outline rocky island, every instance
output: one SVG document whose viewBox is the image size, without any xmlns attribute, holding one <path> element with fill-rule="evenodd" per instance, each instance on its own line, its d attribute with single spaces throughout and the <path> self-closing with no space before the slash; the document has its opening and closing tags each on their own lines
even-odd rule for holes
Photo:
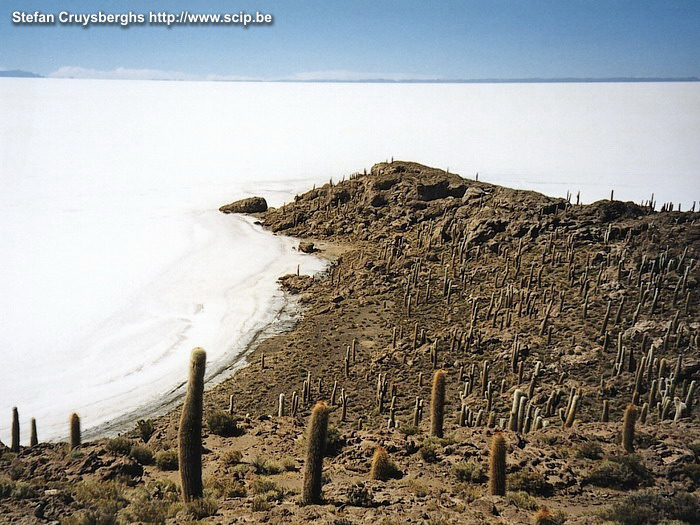
<svg viewBox="0 0 700 525">
<path fill-rule="evenodd" d="M 134 422 L 134 430 L 119 437 L 86 443 L 77 442 L 3 446 L 0 462 L 0 521 L 10 523 L 110 524 L 115 523 L 167 523 L 478 524 L 699 523 L 700 433 L 696 386 L 700 373 L 700 298 L 698 294 L 699 212 L 675 210 L 672 204 L 622 202 L 611 199 L 588 204 L 489 184 L 411 162 L 379 162 L 370 170 L 308 191 L 280 208 L 268 208 L 264 199 L 253 198 L 221 207 L 223 213 L 252 213 L 269 230 L 301 239 L 303 252 L 316 252 L 332 261 L 324 275 L 281 275 L 280 285 L 298 298 L 305 311 L 292 331 L 260 341 L 248 356 L 249 364 L 220 385 L 204 392 L 201 437 L 202 493 L 183 498 L 177 455 L 181 408 L 154 420 Z"/>
</svg>

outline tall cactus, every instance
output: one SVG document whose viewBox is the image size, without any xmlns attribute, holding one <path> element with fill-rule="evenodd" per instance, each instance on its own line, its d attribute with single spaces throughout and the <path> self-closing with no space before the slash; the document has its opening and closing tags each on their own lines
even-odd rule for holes
<svg viewBox="0 0 700 525">
<path fill-rule="evenodd" d="M 203 493 L 202 474 L 202 421 L 204 378 L 206 363 L 206 352 L 200 348 L 195 348 L 191 354 L 189 369 L 189 379 L 187 391 L 182 410 L 178 433 L 178 458 L 183 500 L 188 502 L 201 497 Z"/>
<path fill-rule="evenodd" d="M 80 419 L 77 413 L 72 413 L 70 420 L 70 449 L 73 450 L 81 445 L 81 426 Z"/>
<path fill-rule="evenodd" d="M 564 428 L 569 428 L 573 426 L 580 401 L 580 394 L 575 394 L 572 399 L 570 407 L 564 423 Z"/>
<path fill-rule="evenodd" d="M 502 433 L 496 433 L 493 438 L 489 458 L 489 493 L 492 495 L 505 496 L 506 492 L 506 443 Z"/>
<path fill-rule="evenodd" d="M 318 402 L 314 407 L 312 411 L 307 434 L 307 451 L 304 472 L 304 478 L 302 498 L 302 504 L 316 504 L 321 502 L 322 476 L 323 458 L 324 458 L 327 435 L 328 422 L 330 409 L 324 402 Z"/>
<path fill-rule="evenodd" d="M 520 405 L 520 401 L 523 395 L 522 389 L 515 389 L 513 396 L 513 402 L 511 411 L 509 417 L 508 430 L 514 431 L 518 431 L 518 417 Z"/>
<path fill-rule="evenodd" d="M 637 409 L 635 405 L 629 404 L 624 414 L 622 434 L 622 445 L 625 452 L 630 453 L 634 452 L 634 448 L 633 443 L 637 413 Z"/>
<path fill-rule="evenodd" d="M 17 454 L 20 450 L 20 427 L 19 420 L 18 411 L 17 407 L 12 407 L 12 419 L 11 442 L 11 451 Z"/>
<path fill-rule="evenodd" d="M 445 392 L 446 374 L 444 370 L 439 370 L 434 373 L 431 398 L 431 436 L 442 438 L 443 436 L 444 409 L 445 399 Z"/>
</svg>

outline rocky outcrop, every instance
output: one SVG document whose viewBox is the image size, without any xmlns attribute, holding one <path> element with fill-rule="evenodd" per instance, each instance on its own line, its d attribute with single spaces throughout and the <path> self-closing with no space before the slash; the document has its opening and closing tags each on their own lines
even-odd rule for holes
<svg viewBox="0 0 700 525">
<path fill-rule="evenodd" d="M 268 207 L 266 200 L 261 197 L 249 197 L 251 198 L 242 199 L 220 207 L 219 210 L 224 213 L 246 213 L 244 214 L 261 213 L 267 211 Z"/>
<path fill-rule="evenodd" d="M 313 253 L 317 250 L 313 242 L 305 241 L 301 241 L 299 244 L 299 251 L 309 254 L 309 253 Z"/>
</svg>

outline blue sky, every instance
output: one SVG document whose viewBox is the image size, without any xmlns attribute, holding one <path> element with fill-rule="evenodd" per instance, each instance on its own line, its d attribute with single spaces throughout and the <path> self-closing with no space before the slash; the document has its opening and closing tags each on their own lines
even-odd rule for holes
<svg viewBox="0 0 700 525">
<path fill-rule="evenodd" d="M 677 77 L 700 76 L 700 0 L 585 0 L 388 1 L 384 0 L 180 1 L 153 1 L 3 0 L 0 10 L 0 69 L 22 69 L 45 75 L 152 77 L 281 79 L 286 78 L 429 78 L 444 79 L 594 77 Z M 117 27 L 31 26 L 11 24 L 12 11 L 93 13 L 101 10 L 109 13 L 163 11 L 178 13 L 183 9 L 200 13 L 265 12 L 274 15 L 274 25 L 251 27 L 158 27 L 145 25 L 124 29 Z"/>
</svg>

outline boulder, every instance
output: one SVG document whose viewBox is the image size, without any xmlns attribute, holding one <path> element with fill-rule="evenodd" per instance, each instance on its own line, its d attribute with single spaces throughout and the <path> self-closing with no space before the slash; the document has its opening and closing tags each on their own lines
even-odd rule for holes
<svg viewBox="0 0 700 525">
<path fill-rule="evenodd" d="M 219 210 L 224 213 L 245 213 L 247 214 L 263 212 L 267 211 L 268 207 L 266 200 L 261 197 L 249 197 L 251 198 L 242 199 L 220 207 Z"/>
<path fill-rule="evenodd" d="M 283 289 L 293 294 L 299 294 L 309 288 L 313 282 L 312 276 L 306 275 L 302 275 L 288 274 L 279 278 L 278 281 Z"/>
<path fill-rule="evenodd" d="M 387 205 L 387 199 L 382 193 L 378 192 L 368 193 L 368 199 L 371 206 L 376 208 L 378 207 L 382 207 Z"/>
<path fill-rule="evenodd" d="M 304 253 L 313 253 L 316 251 L 315 246 L 313 242 L 303 241 L 302 240 L 299 244 L 299 251 L 300 251 Z"/>
<path fill-rule="evenodd" d="M 475 199 L 480 198 L 485 195 L 485 191 L 481 188 L 474 186 L 467 188 L 462 198 L 466 202 Z"/>
<path fill-rule="evenodd" d="M 140 478 L 143 474 L 143 467 L 134 460 L 133 459 L 124 457 L 116 460 L 111 464 L 101 468 L 98 472 L 102 481 L 105 481 L 119 479 L 127 479 Z"/>
</svg>

